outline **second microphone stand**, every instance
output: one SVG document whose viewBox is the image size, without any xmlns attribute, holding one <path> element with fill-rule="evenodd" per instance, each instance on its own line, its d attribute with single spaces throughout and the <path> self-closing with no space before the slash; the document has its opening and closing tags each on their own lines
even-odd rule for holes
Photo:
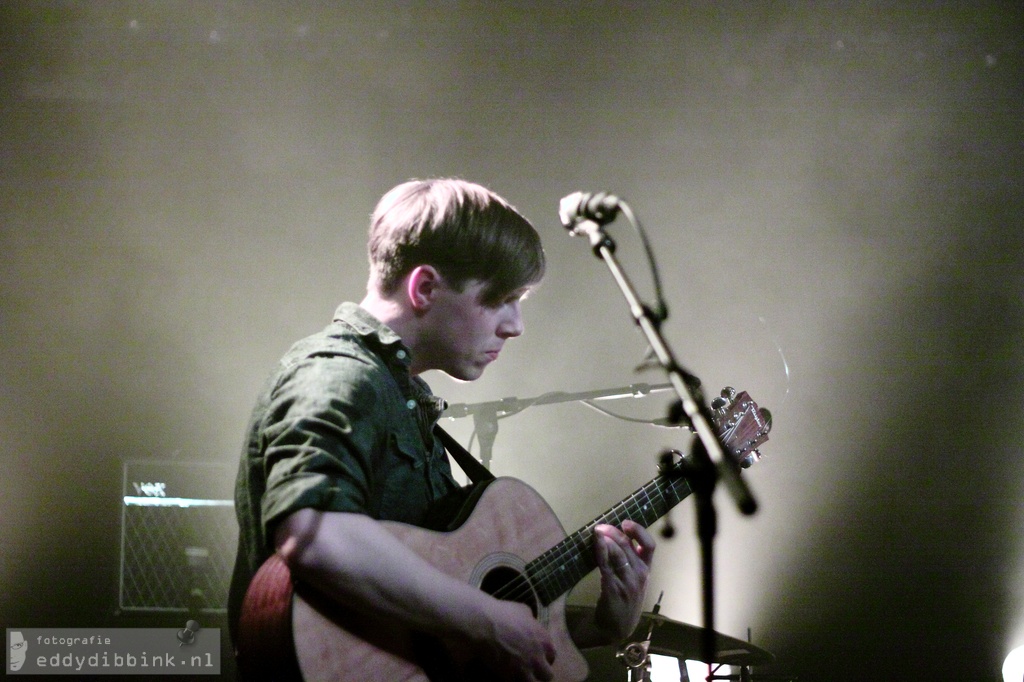
<svg viewBox="0 0 1024 682">
<path fill-rule="evenodd" d="M 474 428 L 480 447 L 480 460 L 485 467 L 489 468 L 494 444 L 498 431 L 498 421 L 500 417 L 512 415 L 531 407 L 567 402 L 581 402 L 597 400 L 607 400 L 630 397 L 638 398 L 653 393 L 671 389 L 671 384 L 650 385 L 643 382 L 622 387 L 579 392 L 551 392 L 533 398 L 523 399 L 512 397 L 499 400 L 472 404 L 452 404 L 442 414 L 442 418 L 458 418 L 473 416 Z"/>
</svg>

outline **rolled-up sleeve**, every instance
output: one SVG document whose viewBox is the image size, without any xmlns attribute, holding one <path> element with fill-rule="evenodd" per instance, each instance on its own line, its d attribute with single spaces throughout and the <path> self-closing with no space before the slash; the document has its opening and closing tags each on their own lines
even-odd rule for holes
<svg viewBox="0 0 1024 682">
<path fill-rule="evenodd" d="M 267 485 L 261 504 L 264 537 L 271 537 L 273 524 L 300 508 L 361 513 L 370 513 L 369 500 L 372 494 L 374 454 L 387 439 L 387 423 L 371 415 L 379 415 L 382 398 L 378 391 L 388 380 L 369 362 L 350 356 L 305 359 L 283 375 L 272 393 L 262 430 L 264 467 Z"/>
</svg>

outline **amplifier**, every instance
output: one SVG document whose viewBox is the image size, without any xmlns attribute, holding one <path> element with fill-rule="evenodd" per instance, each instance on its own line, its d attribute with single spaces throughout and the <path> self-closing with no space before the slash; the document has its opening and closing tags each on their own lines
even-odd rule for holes
<svg viewBox="0 0 1024 682">
<path fill-rule="evenodd" d="M 233 506 L 235 467 L 206 462 L 131 461 L 123 463 L 123 472 L 119 607 L 123 611 L 179 611 L 193 613 L 226 611 L 228 591 L 237 547 L 238 529 Z"/>
</svg>

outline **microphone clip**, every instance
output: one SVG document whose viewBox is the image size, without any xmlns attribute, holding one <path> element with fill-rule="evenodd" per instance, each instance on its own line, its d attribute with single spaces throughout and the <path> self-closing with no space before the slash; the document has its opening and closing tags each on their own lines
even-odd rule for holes
<svg viewBox="0 0 1024 682">
<path fill-rule="evenodd" d="M 586 234 L 593 230 L 586 227 L 580 223 L 591 223 L 597 226 L 608 224 L 614 220 L 620 209 L 620 200 L 617 196 L 604 192 L 589 193 L 575 192 L 560 200 L 559 215 L 562 225 L 574 235 Z"/>
</svg>

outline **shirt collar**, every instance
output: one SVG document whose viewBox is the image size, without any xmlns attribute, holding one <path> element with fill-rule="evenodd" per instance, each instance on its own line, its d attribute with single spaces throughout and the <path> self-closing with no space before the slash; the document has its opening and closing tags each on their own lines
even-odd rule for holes
<svg viewBox="0 0 1024 682">
<path fill-rule="evenodd" d="M 411 364 L 411 353 L 397 333 L 359 305 L 351 302 L 345 302 L 338 307 L 334 316 L 334 322 L 345 324 L 373 345 L 377 345 L 382 353 L 390 360 L 396 362 L 407 370 Z M 436 421 L 447 407 L 447 402 L 432 393 L 428 384 L 420 377 L 410 377 L 406 375 L 415 400 L 432 421 Z"/>
<path fill-rule="evenodd" d="M 361 336 L 368 337 L 376 337 L 382 346 L 390 346 L 403 343 L 398 334 L 359 305 L 351 302 L 344 302 L 337 309 L 334 316 L 334 321 L 345 323 Z"/>
<path fill-rule="evenodd" d="M 389 362 L 394 362 L 408 370 L 411 365 L 411 352 L 397 333 L 359 305 L 351 302 L 345 302 L 340 305 L 335 313 L 334 322 L 344 324 L 364 339 L 369 346 L 377 348 L 379 353 Z"/>
</svg>

